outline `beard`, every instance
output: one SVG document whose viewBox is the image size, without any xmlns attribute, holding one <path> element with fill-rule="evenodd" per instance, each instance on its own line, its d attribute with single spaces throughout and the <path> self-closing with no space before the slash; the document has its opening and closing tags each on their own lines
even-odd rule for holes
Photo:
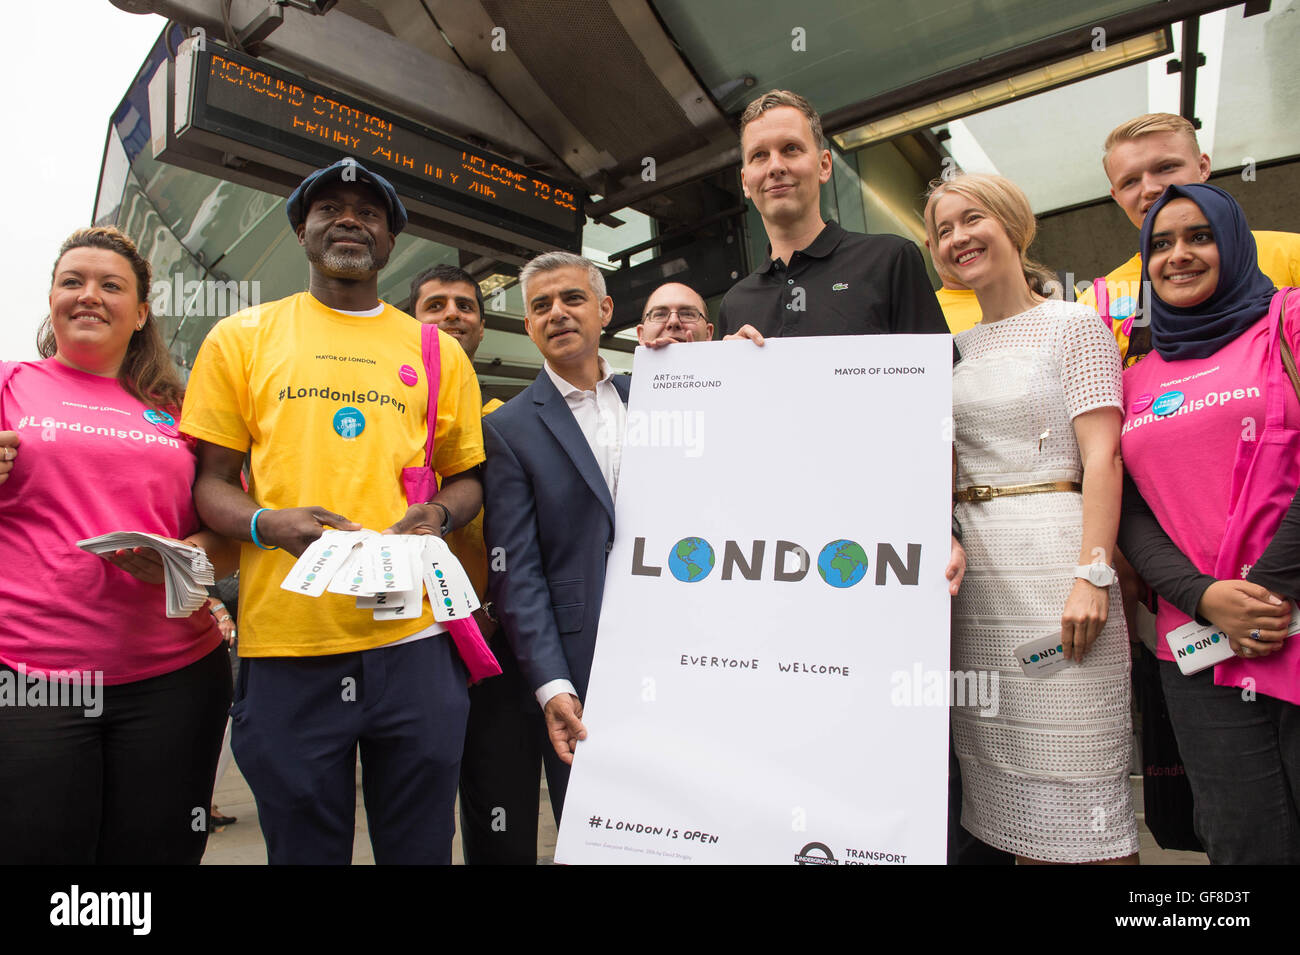
<svg viewBox="0 0 1300 955">
<path fill-rule="evenodd" d="M 365 236 L 366 248 L 340 248 L 332 244 L 325 248 L 307 249 L 307 260 L 324 273 L 337 278 L 350 279 L 366 279 L 373 276 L 387 265 L 388 256 L 376 257 L 372 238 Z"/>
</svg>

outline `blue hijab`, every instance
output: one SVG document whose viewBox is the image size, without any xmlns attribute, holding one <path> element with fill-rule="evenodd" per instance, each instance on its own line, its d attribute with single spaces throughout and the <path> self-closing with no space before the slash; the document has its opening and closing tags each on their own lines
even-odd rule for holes
<svg viewBox="0 0 1300 955">
<path fill-rule="evenodd" d="M 1168 305 L 1152 291 L 1150 301 L 1152 345 L 1165 361 L 1205 358 L 1233 340 L 1267 313 L 1275 289 L 1273 282 L 1258 268 L 1256 243 L 1241 208 L 1229 194 L 1218 187 L 1199 183 L 1169 186 L 1147 213 L 1141 231 L 1142 279 L 1147 283 L 1151 240 L 1155 218 L 1161 209 L 1176 198 L 1189 198 L 1200 208 L 1210 226 L 1219 252 L 1220 272 L 1215 292 L 1205 301 L 1189 309 Z"/>
</svg>

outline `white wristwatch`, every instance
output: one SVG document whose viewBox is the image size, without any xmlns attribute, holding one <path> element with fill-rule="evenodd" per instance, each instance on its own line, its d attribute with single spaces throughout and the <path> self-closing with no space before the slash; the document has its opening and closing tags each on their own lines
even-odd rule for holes
<svg viewBox="0 0 1300 955">
<path fill-rule="evenodd" d="M 1096 562 L 1091 564 L 1076 566 L 1074 576 L 1087 581 L 1097 587 L 1102 588 L 1107 588 L 1117 580 L 1117 574 L 1113 568 L 1101 562 Z"/>
</svg>

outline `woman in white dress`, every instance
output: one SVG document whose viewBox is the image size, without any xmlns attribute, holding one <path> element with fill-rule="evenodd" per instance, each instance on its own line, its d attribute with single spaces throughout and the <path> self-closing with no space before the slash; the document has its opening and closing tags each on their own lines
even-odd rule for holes
<svg viewBox="0 0 1300 955">
<path fill-rule="evenodd" d="M 989 844 L 1017 855 L 1019 863 L 1137 862 L 1138 837 L 1128 778 L 1131 746 L 1128 641 L 1111 562 L 1120 511 L 1122 469 L 1120 459 L 1121 364 L 1115 340 L 1091 308 L 1046 297 L 1053 276 L 1025 256 L 1036 227 L 1024 192 L 1001 176 L 966 175 L 934 184 L 924 215 L 936 269 L 977 293 L 983 321 L 954 338 L 961 358 L 954 370 L 953 398 L 957 460 L 956 516 L 963 529 L 968 567 L 954 606 L 953 668 L 961 672 L 992 671 L 998 678 L 996 713 L 969 706 L 953 710 L 954 746 L 962 767 L 964 827 Z M 1055 635 L 1069 665 L 1042 678 L 1026 677 L 1016 648 Z"/>
</svg>

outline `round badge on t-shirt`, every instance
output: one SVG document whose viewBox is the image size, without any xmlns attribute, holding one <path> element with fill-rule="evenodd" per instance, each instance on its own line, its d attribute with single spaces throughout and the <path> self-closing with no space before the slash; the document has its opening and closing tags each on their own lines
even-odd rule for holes
<svg viewBox="0 0 1300 955">
<path fill-rule="evenodd" d="M 1184 404 L 1185 396 L 1183 392 L 1174 390 L 1163 393 L 1152 403 L 1152 411 L 1158 416 L 1166 416 L 1174 413 Z"/>
<path fill-rule="evenodd" d="M 142 417 L 151 424 L 160 433 L 168 437 L 175 438 L 179 436 L 179 432 L 175 425 L 175 418 L 168 413 L 146 408 L 142 413 Z"/>
<path fill-rule="evenodd" d="M 418 375 L 414 368 L 409 365 L 403 365 L 399 370 L 399 378 L 406 386 L 413 386 L 417 384 L 419 380 Z"/>
<path fill-rule="evenodd" d="M 175 418 L 169 414 L 152 409 L 147 409 L 142 414 L 146 421 L 154 425 L 164 424 L 170 427 L 175 426 Z"/>
<path fill-rule="evenodd" d="M 1144 393 L 1133 398 L 1129 411 L 1133 414 L 1139 414 L 1151 406 L 1154 399 L 1153 395 L 1149 393 Z"/>
<path fill-rule="evenodd" d="M 366 425 L 365 418 L 361 411 L 354 407 L 346 406 L 337 411 L 333 418 L 333 426 L 335 430 L 342 438 L 349 439 L 358 436 L 364 429 Z"/>
</svg>

